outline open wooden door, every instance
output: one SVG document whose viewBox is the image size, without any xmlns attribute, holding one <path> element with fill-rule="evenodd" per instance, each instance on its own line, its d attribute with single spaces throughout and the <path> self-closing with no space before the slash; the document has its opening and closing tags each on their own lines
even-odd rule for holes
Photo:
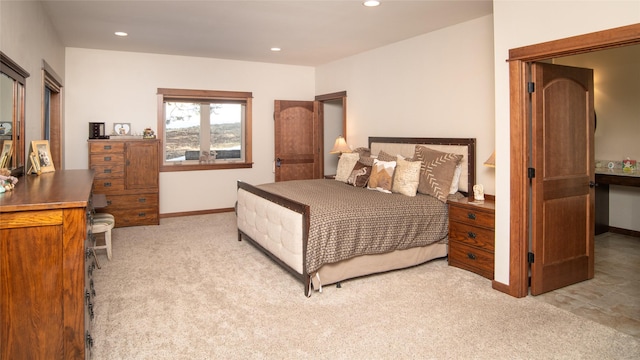
<svg viewBox="0 0 640 360">
<path fill-rule="evenodd" d="M 318 101 L 297 101 L 275 100 L 274 109 L 275 131 L 275 181 L 313 179 L 322 178 L 322 167 L 321 154 L 323 140 L 322 127 L 322 114 Z"/>
<path fill-rule="evenodd" d="M 532 94 L 531 163 L 530 175 L 531 181 L 531 248 L 533 255 L 531 266 L 531 294 L 536 295 L 592 278 L 594 274 L 594 117 L 593 70 L 541 63 L 533 63 L 531 71 L 535 89 Z"/>
</svg>

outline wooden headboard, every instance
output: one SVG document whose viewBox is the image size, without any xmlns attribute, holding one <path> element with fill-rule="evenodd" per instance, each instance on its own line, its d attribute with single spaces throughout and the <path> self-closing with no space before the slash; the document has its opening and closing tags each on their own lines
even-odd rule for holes
<svg viewBox="0 0 640 360">
<path fill-rule="evenodd" d="M 390 154 L 395 155 L 399 154 L 407 158 L 413 158 L 415 151 L 415 145 L 424 145 L 435 150 L 451 153 L 459 154 L 463 156 L 461 164 L 462 170 L 459 187 L 459 191 L 468 195 L 476 181 L 475 176 L 475 150 L 476 138 L 420 138 L 398 137 L 369 137 L 369 145 L 372 155 L 377 155 L 381 149 Z"/>
</svg>

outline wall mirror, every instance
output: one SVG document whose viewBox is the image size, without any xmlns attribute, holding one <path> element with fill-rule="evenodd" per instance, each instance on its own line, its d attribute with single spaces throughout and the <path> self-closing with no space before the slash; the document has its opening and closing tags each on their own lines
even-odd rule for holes
<svg viewBox="0 0 640 360">
<path fill-rule="evenodd" d="M 12 175 L 17 176 L 22 175 L 24 171 L 25 161 L 25 145 L 24 141 L 25 127 L 25 92 L 26 78 L 29 77 L 29 73 L 8 57 L 4 53 L 0 52 L 0 148 L 2 151 L 0 154 L 0 165 L 11 170 Z"/>
</svg>

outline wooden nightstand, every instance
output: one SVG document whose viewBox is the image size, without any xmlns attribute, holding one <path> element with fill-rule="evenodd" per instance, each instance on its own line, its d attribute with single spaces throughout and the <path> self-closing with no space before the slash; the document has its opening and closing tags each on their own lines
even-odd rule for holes
<svg viewBox="0 0 640 360">
<path fill-rule="evenodd" d="M 471 271 L 490 279 L 494 278 L 495 204 L 495 201 L 487 199 L 481 203 L 468 198 L 464 198 L 456 201 L 449 200 L 449 253 L 448 260 L 450 266 L 454 266 Z"/>
</svg>

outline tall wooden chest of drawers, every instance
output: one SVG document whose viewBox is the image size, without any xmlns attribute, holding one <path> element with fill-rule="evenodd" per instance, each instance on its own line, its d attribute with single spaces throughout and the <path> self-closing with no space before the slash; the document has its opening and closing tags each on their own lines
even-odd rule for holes
<svg viewBox="0 0 640 360">
<path fill-rule="evenodd" d="M 476 273 L 490 279 L 494 279 L 495 210 L 495 202 L 488 199 L 482 202 L 476 202 L 468 198 L 464 198 L 456 201 L 449 200 L 449 265 L 459 267 Z"/>
<path fill-rule="evenodd" d="M 90 232 L 92 170 L 58 170 L 40 175 L 23 175 L 13 190 L 0 195 L 0 282 L 2 286 L 0 293 L 0 359 L 87 359 L 91 358 L 94 294 L 92 277 L 95 261 L 89 249 L 93 244 Z"/>
<path fill-rule="evenodd" d="M 159 225 L 159 140 L 149 139 L 110 140 L 89 140 L 89 168 L 95 170 L 94 193 L 106 195 L 107 206 L 96 211 L 110 213 L 115 217 L 115 226 L 119 227 L 143 225 Z"/>
</svg>

